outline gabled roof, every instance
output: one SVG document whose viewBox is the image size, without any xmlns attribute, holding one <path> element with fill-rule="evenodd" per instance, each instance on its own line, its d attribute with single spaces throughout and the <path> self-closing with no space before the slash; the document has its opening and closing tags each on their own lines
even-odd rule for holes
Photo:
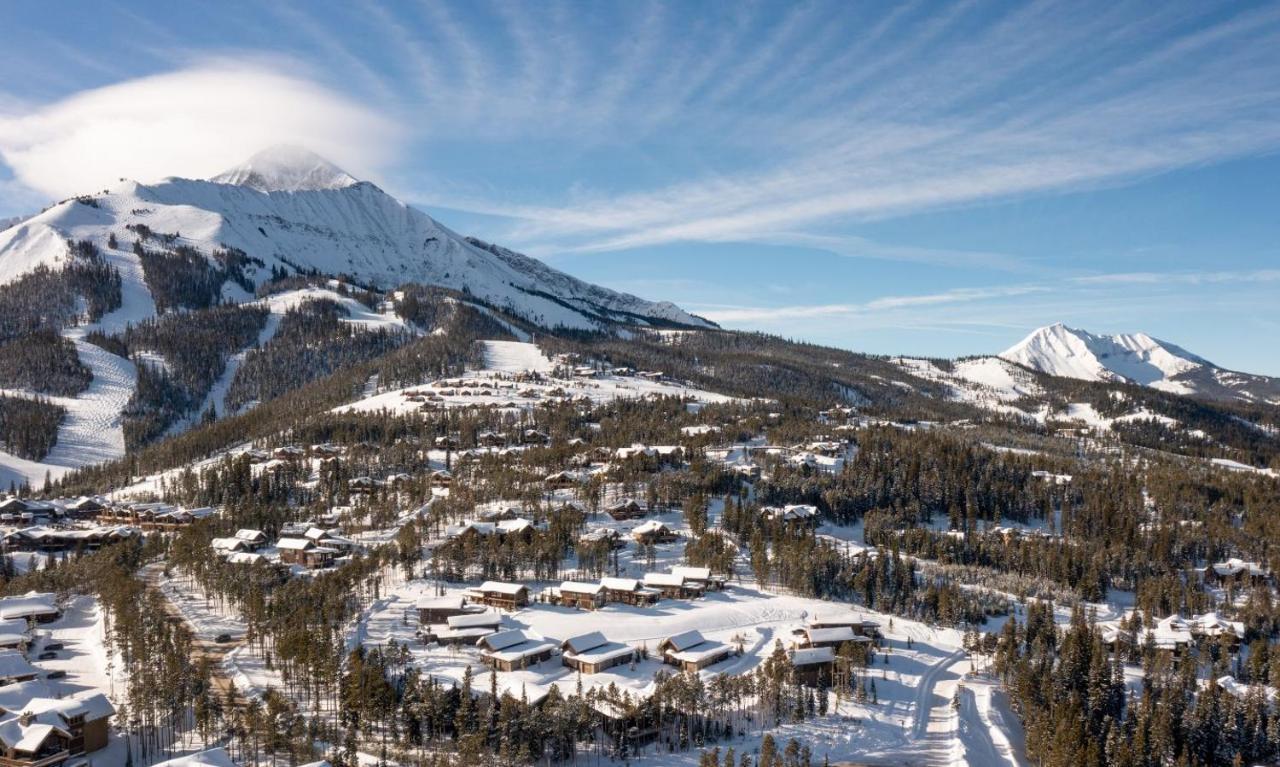
<svg viewBox="0 0 1280 767">
<path fill-rule="evenodd" d="M 21 724 L 20 715 L 12 715 L 0 722 L 0 740 L 5 746 L 22 752 L 33 753 L 37 752 L 47 739 L 55 733 L 60 733 L 63 737 L 70 738 L 70 734 L 63 728 L 44 722 L 34 722 L 28 725 Z"/>
<path fill-rule="evenodd" d="M 450 629 L 471 628 L 495 628 L 501 624 L 502 617 L 496 613 L 486 612 L 452 616 L 446 619 L 446 623 Z"/>
<path fill-rule="evenodd" d="M 663 643 L 669 645 L 678 652 L 687 650 L 705 642 L 706 640 L 698 630 L 690 630 L 667 638 Z"/>
<path fill-rule="evenodd" d="M 798 649 L 793 651 L 792 662 L 794 666 L 799 666 L 810 665 L 833 662 L 835 657 L 833 648 L 827 647 L 817 648 Z"/>
<path fill-rule="evenodd" d="M 711 576 L 710 568 L 704 567 L 678 566 L 671 567 L 671 573 L 690 580 L 699 580 L 703 581 L 710 580 Z"/>
<path fill-rule="evenodd" d="M 58 613 L 55 594 L 31 591 L 24 595 L 0 598 L 0 618 L 18 618 L 54 614 Z"/>
<path fill-rule="evenodd" d="M 481 639 L 477 644 L 492 651 L 499 651 L 529 641 L 529 638 L 523 629 L 512 629 L 495 633 Z"/>
<path fill-rule="evenodd" d="M 851 627 L 847 626 L 826 628 L 810 628 L 805 631 L 810 642 L 815 643 L 838 642 L 869 642 L 870 638 L 857 635 Z"/>
<path fill-rule="evenodd" d="M 479 591 L 489 593 L 496 593 L 514 596 L 528 589 L 523 584 L 494 581 L 486 581 L 479 587 Z"/>
<path fill-rule="evenodd" d="M 601 585 L 606 589 L 616 591 L 633 592 L 640 588 L 640 580 L 629 578 L 607 577 L 601 578 Z"/>
<path fill-rule="evenodd" d="M 608 643 L 608 640 L 598 630 L 570 638 L 562 644 L 562 648 L 575 653 L 583 653 L 600 646 Z"/>
<path fill-rule="evenodd" d="M 603 584 L 596 583 L 596 584 L 571 581 L 563 581 L 559 587 L 561 592 L 594 595 L 601 593 L 605 588 Z"/>
<path fill-rule="evenodd" d="M 415 607 L 420 610 L 427 609 L 453 609 L 458 610 L 462 609 L 465 601 L 463 597 L 458 595 L 446 595 L 442 596 L 424 597 L 417 600 Z"/>
<path fill-rule="evenodd" d="M 644 584 L 647 586 L 664 586 L 668 587 L 679 586 L 683 586 L 685 582 L 685 578 L 676 574 L 666 573 L 646 573 L 644 576 Z"/>
<path fill-rule="evenodd" d="M 633 535 L 640 534 L 652 534 L 670 530 L 667 525 L 657 520 L 648 520 L 635 527 L 632 531 Z"/>
<path fill-rule="evenodd" d="M 44 697 L 53 697 L 53 690 L 46 681 L 38 679 L 34 679 L 23 682 L 0 686 L 0 712 L 11 713 L 20 713 L 32 699 Z"/>
</svg>

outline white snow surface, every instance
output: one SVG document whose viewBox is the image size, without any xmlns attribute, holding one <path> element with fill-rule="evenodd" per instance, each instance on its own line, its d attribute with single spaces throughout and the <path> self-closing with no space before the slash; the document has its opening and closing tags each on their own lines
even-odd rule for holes
<svg viewBox="0 0 1280 767">
<path fill-rule="evenodd" d="M 1042 420 L 1043 414 L 1026 412 L 1011 404 L 1024 398 L 1041 396 L 1043 392 L 1034 375 L 999 357 L 980 357 L 954 361 L 949 371 L 928 360 L 901 356 L 892 360 L 908 372 L 918 377 L 943 383 L 948 386 L 950 399 L 975 405 L 989 410 Z"/>
<path fill-rule="evenodd" d="M 623 399 L 669 396 L 685 398 L 692 406 L 734 401 L 733 397 L 689 386 L 679 382 L 658 381 L 629 375 L 598 375 L 592 378 L 558 378 L 550 375 L 553 365 L 533 343 L 488 340 L 481 342 L 485 367 L 456 378 L 438 380 L 411 387 L 370 393 L 363 399 L 335 408 L 334 412 L 388 412 L 402 414 L 419 411 L 425 407 L 456 408 L 491 406 L 517 411 L 528 410 L 553 399 L 585 398 L 597 403 Z M 537 380 L 515 382 L 514 375 L 527 372 L 539 373 Z"/>
<path fill-rule="evenodd" d="M 547 373 L 552 372 L 553 364 L 537 346 L 531 343 L 500 341 L 483 341 L 483 353 L 486 369 L 498 372 L 515 373 L 531 371 Z"/>
<path fill-rule="evenodd" d="M 1170 379 L 1203 367 L 1212 367 L 1212 363 L 1172 344 L 1154 338 L 1144 333 L 1099 335 L 1058 323 L 1035 330 L 1020 342 L 998 356 L 1050 375 L 1095 381 L 1125 381 L 1162 388 L 1177 393 L 1185 393 L 1185 387 Z"/>
<path fill-rule="evenodd" d="M 667 302 L 652 302 L 580 281 L 521 254 L 459 235 L 368 182 L 357 181 L 317 156 L 290 147 L 266 151 L 210 181 L 171 178 L 149 185 L 127 180 L 93 199 L 92 205 L 69 199 L 0 233 L 0 284 L 7 283 L 43 264 L 56 268 L 71 257 L 65 241 L 87 239 L 105 249 L 108 235 L 114 233 L 127 252 L 137 236 L 125 226 L 142 223 L 157 233 L 179 234 L 178 242 L 208 254 L 224 246 L 236 247 L 266 263 L 252 274 L 257 283 L 268 279 L 272 267 L 311 269 L 330 275 L 346 274 L 384 289 L 412 282 L 456 288 L 543 326 L 599 329 L 601 319 L 646 325 L 674 322 L 696 327 L 712 326 Z"/>
<path fill-rule="evenodd" d="M 303 148 L 289 145 L 278 145 L 257 153 L 245 162 L 210 179 L 216 183 L 247 186 L 262 192 L 289 192 L 339 189 L 356 184 L 358 180 L 323 158 Z"/>
</svg>

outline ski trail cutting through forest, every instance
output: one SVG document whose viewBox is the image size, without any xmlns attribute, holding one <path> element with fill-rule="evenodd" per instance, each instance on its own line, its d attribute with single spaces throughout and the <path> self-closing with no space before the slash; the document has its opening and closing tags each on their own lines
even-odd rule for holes
<svg viewBox="0 0 1280 767">
<path fill-rule="evenodd" d="M 88 389 L 77 397 L 49 398 L 67 409 L 67 414 L 59 431 L 57 443 L 42 462 L 52 465 L 50 471 L 58 476 L 72 469 L 118 458 L 124 455 L 123 412 L 135 389 L 137 373 L 133 363 L 84 340 L 81 328 L 67 331 L 66 337 L 74 343 L 80 359 L 90 370 L 93 377 Z"/>
</svg>

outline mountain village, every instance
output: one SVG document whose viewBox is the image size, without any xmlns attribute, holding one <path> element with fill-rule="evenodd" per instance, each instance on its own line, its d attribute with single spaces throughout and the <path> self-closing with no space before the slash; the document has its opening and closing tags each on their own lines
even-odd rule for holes
<svg viewBox="0 0 1280 767">
<path fill-rule="evenodd" d="M 312 155 L 271 152 L 210 181 L 171 179 L 66 201 L 0 232 L 0 300 L 8 341 L 57 361 L 58 376 L 5 380 L 0 628 L 0 767 L 253 765 L 692 764 L 730 767 L 835 764 L 1212 764 L 1233 753 L 1256 763 L 1280 757 L 1277 550 L 1280 444 L 1272 378 L 1240 377 L 1150 337 L 1106 340 L 1053 325 L 1001 356 L 940 360 L 872 357 L 721 329 L 682 310 L 587 285 L 504 249 L 460 236 Z M 39 328 L 17 321 L 34 295 L 52 296 Z M 81 285 L 78 269 L 114 275 L 100 296 Z M 1183 701 L 1174 720 L 1154 700 Z"/>
</svg>

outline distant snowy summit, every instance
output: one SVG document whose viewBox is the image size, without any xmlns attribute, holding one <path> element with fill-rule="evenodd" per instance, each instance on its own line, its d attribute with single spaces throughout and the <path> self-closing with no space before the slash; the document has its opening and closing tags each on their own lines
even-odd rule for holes
<svg viewBox="0 0 1280 767">
<path fill-rule="evenodd" d="M 355 185 L 359 181 L 327 160 L 306 149 L 290 145 L 278 145 L 259 152 L 245 162 L 210 179 L 214 183 L 245 186 L 267 193 L 281 191 L 291 192 L 306 191 L 335 190 Z"/>
<path fill-rule="evenodd" d="M 361 181 L 307 149 L 279 145 L 256 154 L 247 161 L 208 180 L 169 178 L 151 185 L 126 180 L 109 191 L 68 200 L 0 231 L 0 286 L 42 266 L 57 270 L 74 258 L 68 242 L 89 240 L 125 273 L 140 271 L 130 248 L 139 231 L 154 232 L 204 255 L 212 264 L 216 252 L 232 248 L 243 252 L 257 268 L 246 268 L 246 276 L 257 284 L 282 271 L 347 276 L 358 282 L 390 290 L 408 282 L 456 289 L 543 327 L 601 330 L 617 325 L 664 327 L 715 327 L 709 322 L 665 301 L 654 302 L 584 282 L 512 250 L 458 234 L 368 182 Z"/>
<path fill-rule="evenodd" d="M 1226 370 L 1180 347 L 1143 333 L 1102 335 L 1056 323 L 1035 330 L 1020 342 L 1000 354 L 1001 358 L 1049 375 L 1092 381 L 1134 383 L 1173 393 L 1223 400 L 1280 403 L 1280 379 Z"/>
</svg>

